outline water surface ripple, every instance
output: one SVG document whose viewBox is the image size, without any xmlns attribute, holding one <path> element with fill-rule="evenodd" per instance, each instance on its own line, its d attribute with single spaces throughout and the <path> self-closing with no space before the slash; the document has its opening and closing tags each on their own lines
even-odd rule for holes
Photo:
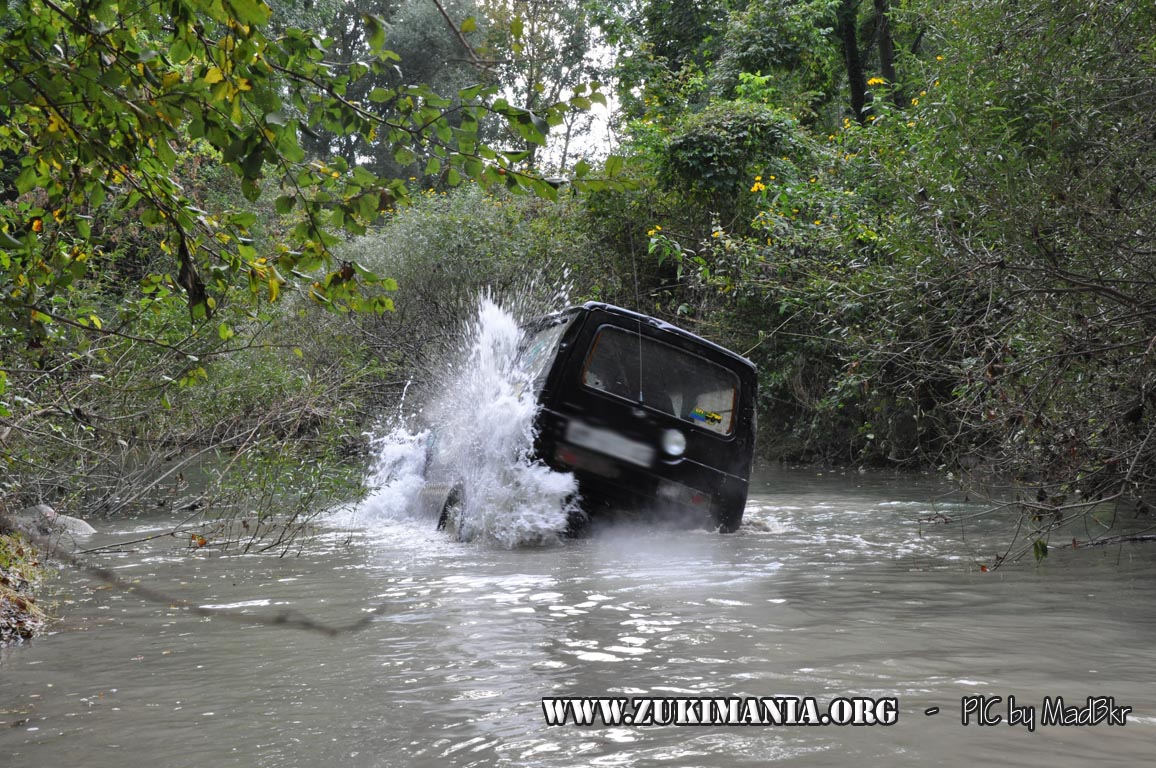
<svg viewBox="0 0 1156 768">
<path fill-rule="evenodd" d="M 390 608 L 362 632 L 333 639 L 303 632 L 200 618 L 104 586 L 82 574 L 64 571 L 58 579 L 61 620 L 53 634 L 0 656 L 0 764 L 31 766 L 518 766 L 1013 765 L 1073 766 L 1146 763 L 1156 736 L 1156 657 L 1149 650 L 1156 626 L 1156 549 L 1139 547 L 1059 550 L 1042 567 L 1027 564 L 984 574 L 975 566 L 1007 542 L 1004 522 L 959 524 L 959 515 L 975 509 L 928 478 L 778 471 L 756 485 L 742 531 L 731 536 L 647 528 L 614 530 L 555 546 L 513 549 L 454 541 L 413 518 L 361 519 L 320 536 L 297 558 L 189 552 L 161 542 L 99 561 L 181 599 L 258 614 L 289 608 L 341 625 L 383 602 Z M 542 696 L 775 696 L 898 696 L 900 720 L 891 727 L 546 727 Z M 1102 694 L 1134 709 L 1126 727 L 963 727 L 960 698 L 979 693 L 1038 705 L 1046 695 L 1077 702 Z M 97 544 L 134 536 L 167 521 L 149 521 L 102 533 Z M 947 526 L 926 521 L 938 513 L 958 521 Z"/>
</svg>

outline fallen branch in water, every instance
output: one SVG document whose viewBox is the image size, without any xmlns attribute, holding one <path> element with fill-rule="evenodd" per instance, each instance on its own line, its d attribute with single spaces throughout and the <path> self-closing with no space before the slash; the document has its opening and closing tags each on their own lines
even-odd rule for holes
<svg viewBox="0 0 1156 768">
<path fill-rule="evenodd" d="M 385 613 L 387 606 L 383 604 L 366 612 L 359 620 L 343 626 L 334 626 L 320 622 L 294 610 L 284 610 L 271 615 L 247 614 L 201 606 L 150 587 L 128 582 L 109 569 L 92 564 L 72 553 L 64 551 L 52 537 L 22 528 L 20 533 L 42 552 L 45 557 L 54 556 L 63 562 L 101 581 L 125 592 L 131 592 L 150 602 L 182 608 L 197 616 L 223 619 L 239 623 L 283 627 L 312 632 L 332 637 L 359 631 L 368 626 L 376 616 Z M 0 532 L 12 527 L 0 514 Z"/>
<path fill-rule="evenodd" d="M 1123 535 L 1114 536 L 1101 539 L 1079 542 L 1073 540 L 1073 548 L 1083 548 L 1110 545 L 1120 543 L 1133 543 L 1156 542 L 1156 534 L 1121 534 Z"/>
</svg>

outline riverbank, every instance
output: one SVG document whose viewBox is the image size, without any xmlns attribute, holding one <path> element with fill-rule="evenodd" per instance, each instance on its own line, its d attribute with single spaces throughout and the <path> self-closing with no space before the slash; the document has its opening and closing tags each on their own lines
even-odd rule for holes
<svg viewBox="0 0 1156 768">
<path fill-rule="evenodd" d="M 33 586 L 38 579 L 41 567 L 37 559 L 37 551 L 19 536 L 0 534 L 0 646 L 19 641 L 30 639 L 43 629 L 46 617 L 39 606 L 33 593 Z"/>
</svg>

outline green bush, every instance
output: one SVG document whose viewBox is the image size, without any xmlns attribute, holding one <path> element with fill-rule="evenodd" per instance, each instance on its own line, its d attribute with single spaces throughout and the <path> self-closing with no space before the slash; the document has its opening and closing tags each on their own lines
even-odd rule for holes
<svg viewBox="0 0 1156 768">
<path fill-rule="evenodd" d="M 348 331 L 367 344 L 381 364 L 397 372 L 389 390 L 395 399 L 411 377 L 424 382 L 437 375 L 458 343 L 461 323 L 473 317 L 479 297 L 486 291 L 526 316 L 556 308 L 556 293 L 582 295 L 599 276 L 590 267 L 596 247 L 582 223 L 580 205 L 572 195 L 562 192 L 558 202 L 483 190 L 472 184 L 447 193 L 427 191 L 371 232 L 345 244 L 339 255 L 396 280 L 395 310 L 384 315 L 353 317 Z"/>
</svg>

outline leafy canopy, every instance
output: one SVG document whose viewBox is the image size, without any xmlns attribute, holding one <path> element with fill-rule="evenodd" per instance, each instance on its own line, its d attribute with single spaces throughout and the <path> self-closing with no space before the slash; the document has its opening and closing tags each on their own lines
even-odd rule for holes
<svg viewBox="0 0 1156 768">
<path fill-rule="evenodd" d="M 93 222 L 130 218 L 164 233 L 158 247 L 170 257 L 171 273 L 148 276 L 148 286 L 182 287 L 194 320 L 207 319 L 230 286 L 246 280 L 252 292 L 275 300 L 286 287 L 297 288 L 324 305 L 346 309 L 388 310 L 389 298 L 365 286 L 387 282 L 355 264 L 335 261 L 330 252 L 341 230 L 360 235 L 369 223 L 408 198 L 403 180 L 380 177 L 341 158 L 310 158 L 302 148 L 301 134 L 357 135 L 373 151 L 391 153 L 401 167 L 421 161 L 427 174 L 453 186 L 466 177 L 553 197 L 554 189 L 522 168 L 526 152 L 502 152 L 480 141 L 479 126 L 486 114 L 497 114 L 524 140 L 540 145 L 570 106 L 558 102 L 530 111 L 498 98 L 496 86 L 478 84 L 449 98 L 395 76 L 360 99 L 350 98 L 351 86 L 367 76 L 396 71 L 397 56 L 386 47 L 386 24 L 369 13 L 360 18 L 367 55 L 356 61 L 331 62 L 330 41 L 309 30 L 289 27 L 270 31 L 271 6 L 260 0 L 21 0 L 0 7 L 0 333 L 38 345 L 46 324 L 78 322 L 64 315 L 60 292 L 98 267 L 102 243 Z M 212 214 L 198 207 L 178 176 L 181 157 L 192 151 L 208 152 L 234 172 L 249 202 L 275 184 L 277 213 L 294 216 L 288 235 L 273 253 L 259 254 L 249 238 L 257 217 L 252 211 Z"/>
</svg>

